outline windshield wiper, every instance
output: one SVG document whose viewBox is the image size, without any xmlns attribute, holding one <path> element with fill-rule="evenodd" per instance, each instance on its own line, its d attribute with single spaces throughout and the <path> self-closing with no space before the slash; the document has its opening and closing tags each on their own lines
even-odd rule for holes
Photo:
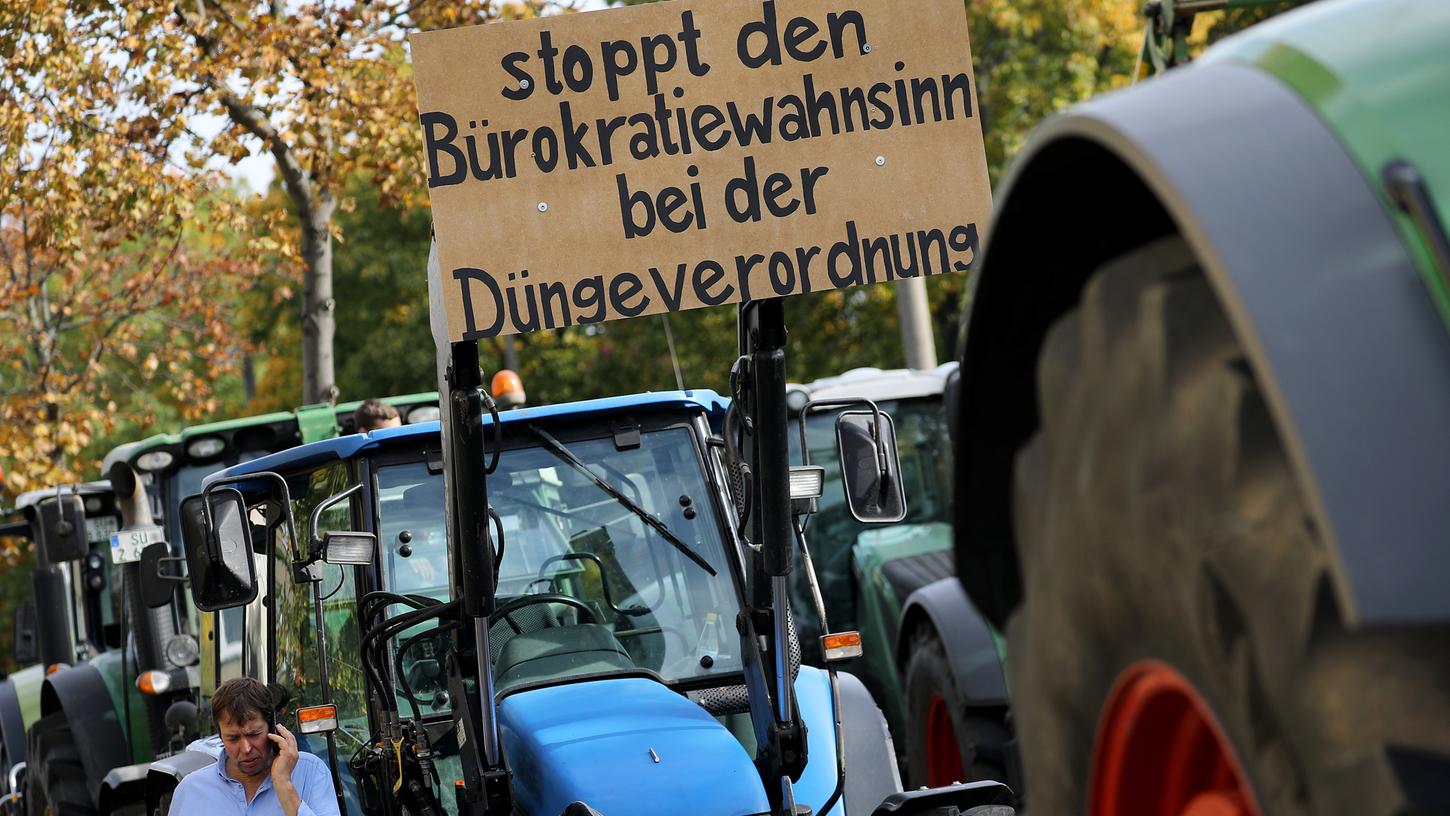
<svg viewBox="0 0 1450 816">
<path fill-rule="evenodd" d="M 529 430 L 541 440 L 549 451 L 589 478 L 593 483 L 653 529 L 680 552 L 714 577 L 717 571 L 657 517 L 648 512 L 612 484 L 598 475 L 558 440 L 550 434 L 537 426 L 529 425 Z"/>
</svg>

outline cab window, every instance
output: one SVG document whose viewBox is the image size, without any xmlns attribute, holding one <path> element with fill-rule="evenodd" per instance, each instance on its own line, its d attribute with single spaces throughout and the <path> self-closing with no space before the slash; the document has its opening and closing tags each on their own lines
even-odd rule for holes
<svg viewBox="0 0 1450 816">
<path fill-rule="evenodd" d="M 331 700 L 338 706 L 339 728 L 337 732 L 339 751 L 349 754 L 368 740 L 363 672 L 359 661 L 360 636 L 356 612 L 356 569 L 350 566 L 322 565 L 323 581 L 295 583 L 291 578 L 294 553 L 310 554 L 310 540 L 326 531 L 354 529 L 351 498 L 324 511 L 314 532 L 309 526 L 312 509 L 352 484 L 346 467 L 339 462 L 310 472 L 304 479 L 288 479 L 293 495 L 291 508 L 301 542 L 296 545 L 289 540 L 285 524 L 272 527 L 274 576 L 272 619 L 276 637 L 276 681 L 293 698 L 285 711 L 290 719 L 298 706 L 317 705 L 323 702 L 314 601 L 316 592 L 322 597 Z M 325 740 L 315 740 L 307 750 L 325 753 Z"/>
</svg>

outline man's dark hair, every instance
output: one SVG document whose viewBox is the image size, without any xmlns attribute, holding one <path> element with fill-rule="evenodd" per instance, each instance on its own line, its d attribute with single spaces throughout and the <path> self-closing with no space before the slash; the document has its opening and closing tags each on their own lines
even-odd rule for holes
<svg viewBox="0 0 1450 816">
<path fill-rule="evenodd" d="M 222 683 L 211 696 L 213 715 L 218 722 L 224 717 L 236 725 L 244 724 L 255 716 L 260 716 L 266 720 L 271 707 L 271 696 L 264 684 L 254 678 L 242 677 L 228 680 Z"/>
<path fill-rule="evenodd" d="M 399 413 L 394 407 L 377 399 L 367 399 L 355 411 L 353 416 L 356 432 L 375 430 L 381 427 L 384 422 L 399 418 Z"/>
</svg>

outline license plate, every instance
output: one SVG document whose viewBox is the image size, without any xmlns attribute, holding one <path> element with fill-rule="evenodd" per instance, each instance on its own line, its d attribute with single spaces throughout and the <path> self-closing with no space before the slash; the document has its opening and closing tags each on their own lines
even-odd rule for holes
<svg viewBox="0 0 1450 816">
<path fill-rule="evenodd" d="M 105 542 L 120 528 L 116 516 L 108 515 L 86 518 L 87 542 Z"/>
<path fill-rule="evenodd" d="M 113 533 L 110 537 L 113 563 L 118 564 L 136 562 L 140 560 L 142 551 L 149 545 L 165 541 L 164 530 L 160 527 L 149 527 L 138 529 L 121 531 Z"/>
</svg>

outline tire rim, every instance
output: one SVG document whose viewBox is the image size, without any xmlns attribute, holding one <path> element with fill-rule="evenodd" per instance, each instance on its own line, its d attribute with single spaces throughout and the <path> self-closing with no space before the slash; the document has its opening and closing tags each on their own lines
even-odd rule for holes
<svg viewBox="0 0 1450 816">
<path fill-rule="evenodd" d="M 1103 709 L 1094 749 L 1089 814 L 1093 816 L 1259 816 L 1260 812 L 1243 768 L 1211 709 L 1190 682 L 1165 663 L 1145 659 L 1128 667 L 1118 678 Z"/>
<path fill-rule="evenodd" d="M 937 787 L 967 780 L 957 738 L 946 701 L 942 694 L 938 693 L 932 696 L 928 704 L 925 729 L 926 753 L 926 773 L 928 786 Z"/>
</svg>

